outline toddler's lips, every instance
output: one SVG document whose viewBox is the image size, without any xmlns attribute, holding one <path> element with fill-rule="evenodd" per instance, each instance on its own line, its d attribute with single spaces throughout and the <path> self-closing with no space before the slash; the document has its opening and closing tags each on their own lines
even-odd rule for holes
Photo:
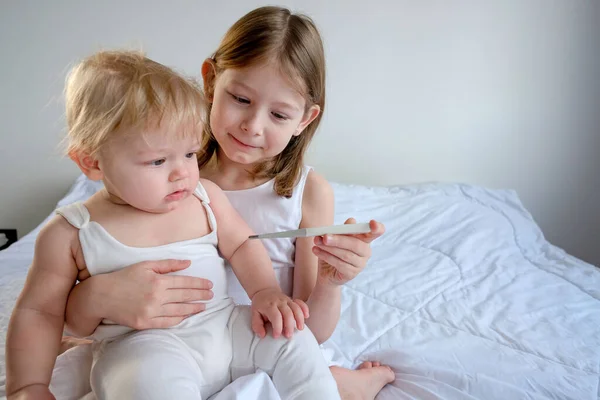
<svg viewBox="0 0 600 400">
<path fill-rule="evenodd" d="M 186 192 L 186 190 L 178 190 L 166 196 L 166 199 L 169 201 L 176 201 L 180 200 L 185 196 Z"/>
</svg>

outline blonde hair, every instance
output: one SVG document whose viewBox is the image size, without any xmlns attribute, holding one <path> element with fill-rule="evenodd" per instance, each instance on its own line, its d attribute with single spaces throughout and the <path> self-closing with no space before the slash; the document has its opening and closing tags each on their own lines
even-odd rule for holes
<svg viewBox="0 0 600 400">
<path fill-rule="evenodd" d="M 65 90 L 68 131 L 67 138 L 67 154 L 83 152 L 93 155 L 117 132 L 122 133 L 170 124 L 181 128 L 187 134 L 202 134 L 202 123 L 205 104 L 202 92 L 198 84 L 167 67 L 149 59 L 142 52 L 130 51 L 101 51 L 86 58 L 73 67 L 68 76 Z"/>
<path fill-rule="evenodd" d="M 215 66 L 217 75 L 230 68 L 239 69 L 268 62 L 275 62 L 285 76 L 289 76 L 304 96 L 306 103 L 306 112 L 312 105 L 319 105 L 321 112 L 304 130 L 299 136 L 294 136 L 281 154 L 257 166 L 252 172 L 256 178 L 275 178 L 275 192 L 281 196 L 290 197 L 294 187 L 299 180 L 304 160 L 304 155 L 319 125 L 325 105 L 325 61 L 323 45 L 320 35 L 314 23 L 308 16 L 291 13 L 288 9 L 268 6 L 253 10 L 240 19 L 229 29 L 212 58 Z M 211 103 L 207 108 L 207 115 L 198 162 L 200 169 L 209 163 L 215 162 L 219 146 L 210 128 L 210 119 Z M 203 88 L 208 98 L 213 97 L 214 81 Z"/>
</svg>

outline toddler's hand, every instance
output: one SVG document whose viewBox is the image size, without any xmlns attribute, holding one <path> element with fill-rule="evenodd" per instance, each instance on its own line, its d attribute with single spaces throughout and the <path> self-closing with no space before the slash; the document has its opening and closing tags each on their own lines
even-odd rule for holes
<svg viewBox="0 0 600 400">
<path fill-rule="evenodd" d="M 254 294 L 252 301 L 252 330 L 261 338 L 265 337 L 266 333 L 266 322 L 271 323 L 273 337 L 278 338 L 282 333 L 286 338 L 290 338 L 296 328 L 300 330 L 304 329 L 304 321 L 309 315 L 308 307 L 302 300 L 296 299 L 293 300 L 278 289 L 264 289 Z"/>
<path fill-rule="evenodd" d="M 49 390 L 48 386 L 41 384 L 34 384 L 25 387 L 7 397 L 7 400 L 56 400 L 53 394 Z"/>
</svg>

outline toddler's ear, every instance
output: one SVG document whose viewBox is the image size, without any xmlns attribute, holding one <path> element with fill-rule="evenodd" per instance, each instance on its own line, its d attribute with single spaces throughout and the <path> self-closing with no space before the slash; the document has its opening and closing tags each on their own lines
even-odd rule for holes
<svg viewBox="0 0 600 400">
<path fill-rule="evenodd" d="M 97 181 L 103 179 L 103 174 L 99 167 L 98 160 L 89 154 L 84 152 L 72 152 L 68 155 L 78 166 L 83 173 L 91 180 Z"/>
</svg>

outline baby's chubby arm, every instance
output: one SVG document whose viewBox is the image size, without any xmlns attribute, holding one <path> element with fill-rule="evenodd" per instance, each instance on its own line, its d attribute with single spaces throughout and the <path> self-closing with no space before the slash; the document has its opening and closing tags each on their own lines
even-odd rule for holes
<svg viewBox="0 0 600 400">
<path fill-rule="evenodd" d="M 308 307 L 300 300 L 292 300 L 282 292 L 276 279 L 270 258 L 263 244 L 258 240 L 248 240 L 249 236 L 255 234 L 230 203 L 223 191 L 215 184 L 209 181 L 201 179 L 202 184 L 209 195 L 211 207 L 217 221 L 217 230 L 220 252 L 231 263 L 233 270 L 252 302 L 253 311 L 252 328 L 261 337 L 265 335 L 264 319 L 268 320 L 272 325 L 274 337 L 278 337 L 282 331 L 287 338 L 292 336 L 294 328 L 303 329 L 304 325 L 304 318 L 308 318 Z"/>
<path fill-rule="evenodd" d="M 54 364 L 60 348 L 67 298 L 76 280 L 78 271 L 73 254 L 73 244 L 77 237 L 77 230 L 61 217 L 56 215 L 38 234 L 35 247 L 34 258 L 23 289 L 14 308 L 7 333 L 6 356 L 7 377 L 6 390 L 8 397 L 16 393 L 27 392 L 29 388 L 41 387 L 48 388 Z"/>
</svg>

